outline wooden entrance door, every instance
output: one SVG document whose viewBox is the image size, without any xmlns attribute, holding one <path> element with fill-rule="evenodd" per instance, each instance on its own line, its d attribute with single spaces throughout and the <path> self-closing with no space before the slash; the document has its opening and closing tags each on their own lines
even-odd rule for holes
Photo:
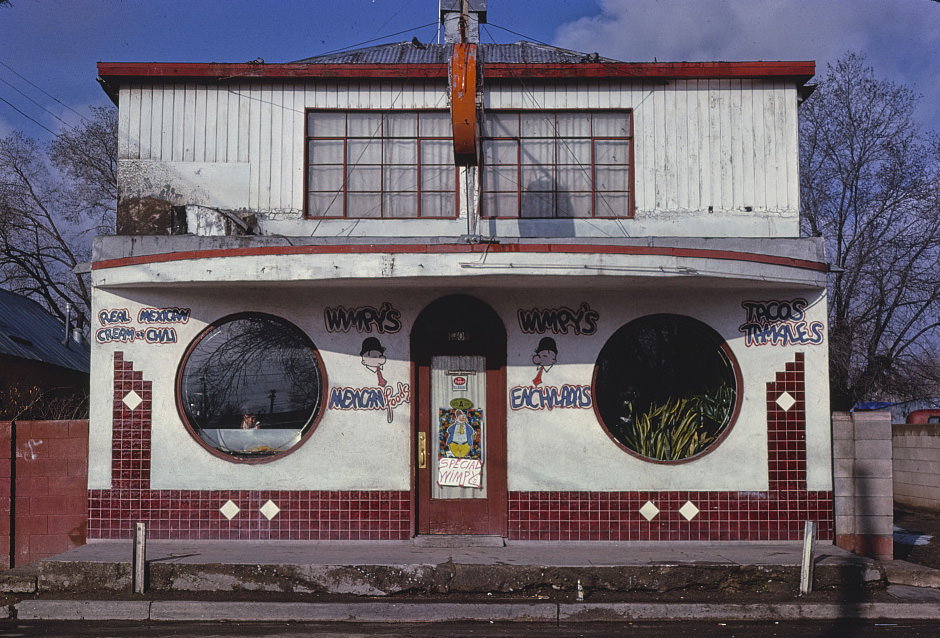
<svg viewBox="0 0 940 638">
<path fill-rule="evenodd" d="M 419 315 L 411 335 L 413 361 L 415 365 L 415 455 L 417 524 L 419 534 L 488 534 L 505 536 L 507 529 L 505 331 L 501 320 L 489 306 L 472 297 L 457 295 L 442 298 L 431 304 Z"/>
</svg>

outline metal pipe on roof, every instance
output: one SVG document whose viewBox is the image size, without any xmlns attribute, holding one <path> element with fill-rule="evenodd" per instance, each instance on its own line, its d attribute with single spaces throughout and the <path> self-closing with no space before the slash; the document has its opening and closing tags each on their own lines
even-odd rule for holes
<svg viewBox="0 0 940 638">
<path fill-rule="evenodd" d="M 71 312 L 71 303 L 66 301 L 66 315 L 64 329 L 65 327 L 64 334 L 63 344 L 68 348 L 70 336 Z"/>
</svg>

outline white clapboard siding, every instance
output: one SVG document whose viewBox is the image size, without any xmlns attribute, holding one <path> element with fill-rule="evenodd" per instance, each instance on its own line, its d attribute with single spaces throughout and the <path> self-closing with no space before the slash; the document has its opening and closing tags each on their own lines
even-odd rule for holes
<svg viewBox="0 0 940 638">
<path fill-rule="evenodd" d="M 795 86 L 782 82 L 714 79 L 677 81 L 662 84 L 580 82 L 575 90 L 555 90 L 546 83 L 489 83 L 485 107 L 494 109 L 629 108 L 634 112 L 636 209 L 640 211 L 700 211 L 715 210 L 796 211 L 798 205 L 797 174 L 797 98 Z"/>
<path fill-rule="evenodd" d="M 499 81 L 487 82 L 484 106 L 488 109 L 627 109 L 633 111 L 635 204 L 639 214 L 676 211 L 741 210 L 794 212 L 798 207 L 796 91 L 792 84 L 774 81 L 694 79 L 663 83 L 582 81 L 564 83 Z M 250 165 L 248 208 L 264 211 L 298 211 L 303 209 L 304 114 L 306 109 L 447 108 L 448 100 L 443 81 L 331 80 L 300 82 L 248 82 L 219 85 L 197 84 L 129 85 L 121 89 L 119 151 L 121 159 L 164 162 L 241 163 Z"/>
</svg>

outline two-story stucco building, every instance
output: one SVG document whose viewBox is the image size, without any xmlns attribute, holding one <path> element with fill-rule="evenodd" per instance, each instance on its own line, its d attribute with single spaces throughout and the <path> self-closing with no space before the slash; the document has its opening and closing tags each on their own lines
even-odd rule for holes
<svg viewBox="0 0 940 638">
<path fill-rule="evenodd" d="M 820 522 L 820 538 L 832 538 L 832 482 L 826 339 L 826 264 L 820 239 L 799 237 L 797 110 L 815 66 L 807 62 L 626 63 L 530 43 L 478 44 L 476 26 L 486 19 L 484 2 L 473 1 L 465 17 L 444 2 L 446 45 L 393 44 L 284 64 L 100 63 L 100 81 L 120 107 L 118 235 L 97 238 L 92 267 L 94 309 L 89 538 L 127 538 L 134 521 L 146 521 L 154 539 L 404 539 L 426 534 L 482 534 L 522 540 L 771 540 L 800 538 L 805 519 Z"/>
</svg>

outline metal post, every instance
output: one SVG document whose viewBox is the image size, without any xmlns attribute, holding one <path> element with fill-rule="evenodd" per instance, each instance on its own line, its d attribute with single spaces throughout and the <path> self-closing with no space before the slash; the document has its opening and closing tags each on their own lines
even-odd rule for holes
<svg viewBox="0 0 940 638">
<path fill-rule="evenodd" d="M 146 539 L 146 524 L 142 522 L 135 523 L 133 566 L 133 592 L 136 594 L 143 594 L 145 590 Z"/>
<path fill-rule="evenodd" d="M 71 320 L 71 309 L 72 307 L 70 302 L 66 302 L 66 313 L 64 329 L 64 333 L 63 345 L 68 346 L 70 337 L 71 327 L 70 328 Z"/>
<path fill-rule="evenodd" d="M 813 521 L 805 521 L 801 572 L 800 593 L 802 595 L 807 594 L 812 591 L 814 560 L 815 543 L 816 539 L 816 523 Z"/>
</svg>

